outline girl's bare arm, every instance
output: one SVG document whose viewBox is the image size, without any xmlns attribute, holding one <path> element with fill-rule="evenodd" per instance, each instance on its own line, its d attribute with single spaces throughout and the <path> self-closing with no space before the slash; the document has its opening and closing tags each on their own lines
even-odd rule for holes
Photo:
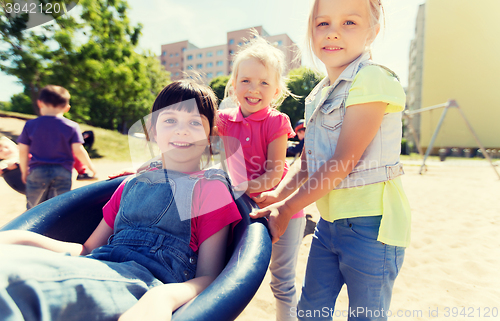
<svg viewBox="0 0 500 321">
<path fill-rule="evenodd" d="M 19 230 L 5 231 L 0 232 L 0 244 L 14 244 L 32 246 L 38 247 L 61 253 L 69 253 L 76 256 L 90 253 L 94 248 L 106 244 L 107 240 L 113 231 L 106 223 L 103 219 L 100 224 L 89 238 L 84 245 L 81 244 L 56 240 L 43 235 L 28 231 Z"/>
<path fill-rule="evenodd" d="M 309 178 L 301 187 L 291 194 L 285 199 L 270 206 L 253 213 L 251 217 L 257 217 L 270 216 L 269 221 L 269 225 L 273 238 L 273 242 L 276 242 L 286 229 L 290 218 L 299 210 L 314 202 L 327 194 L 332 190 L 353 170 L 363 153 L 375 136 L 381 125 L 387 104 L 382 102 L 374 102 L 365 104 L 351 106 L 347 108 L 338 143 L 334 155 Z"/>
</svg>

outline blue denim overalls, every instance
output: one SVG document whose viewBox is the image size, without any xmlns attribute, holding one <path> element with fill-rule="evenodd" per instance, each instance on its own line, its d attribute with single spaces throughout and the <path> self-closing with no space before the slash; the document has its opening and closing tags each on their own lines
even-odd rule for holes
<svg viewBox="0 0 500 321">
<path fill-rule="evenodd" d="M 124 187 L 120 208 L 115 221 L 114 232 L 106 245 L 96 249 L 88 257 L 74 257 L 34 247 L 15 245 L 0 245 L 0 320 L 19 320 L 32 316 L 38 320 L 114 320 L 134 304 L 149 288 L 171 282 L 183 282 L 194 277 L 196 272 L 197 254 L 193 252 L 189 246 L 191 235 L 191 208 L 193 191 L 196 183 L 202 178 L 211 180 L 217 179 L 230 186 L 225 171 L 210 169 L 201 174 L 189 175 L 173 171 L 159 170 L 151 171 L 133 178 Z"/>
<path fill-rule="evenodd" d="M 197 255 L 189 246 L 191 238 L 191 208 L 194 186 L 201 178 L 216 179 L 228 184 L 225 172 L 213 169 L 198 175 L 191 175 L 169 170 L 157 170 L 144 173 L 127 182 L 124 188 L 119 210 L 114 225 L 114 233 L 108 241 L 108 245 L 103 246 L 93 251 L 90 255 L 96 259 L 116 262 L 135 261 L 148 269 L 153 275 L 164 283 L 183 282 L 193 278 L 196 272 Z"/>
</svg>

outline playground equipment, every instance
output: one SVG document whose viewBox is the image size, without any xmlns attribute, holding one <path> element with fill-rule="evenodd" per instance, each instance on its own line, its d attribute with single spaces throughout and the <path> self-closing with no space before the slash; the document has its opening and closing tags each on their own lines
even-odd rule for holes
<svg viewBox="0 0 500 321">
<path fill-rule="evenodd" d="M 455 100 L 449 100 L 445 103 L 410 111 L 405 111 L 404 115 L 408 120 L 408 127 L 416 144 L 416 146 L 420 155 L 423 155 L 423 152 L 419 142 L 418 138 L 412 125 L 412 116 L 424 112 L 444 108 L 444 110 L 441 116 L 437 126 L 432 136 L 430 143 L 426 150 L 421 167 L 420 166 L 419 174 L 422 174 L 426 169 L 425 163 L 432 150 L 434 143 L 443 123 L 444 120 L 447 113 L 450 108 L 456 108 L 464 120 L 468 129 L 469 130 L 479 146 L 482 153 L 487 160 L 488 160 L 500 180 L 500 175 L 496 169 L 491 159 L 482 143 L 480 141 L 477 135 L 459 105 Z"/>
<path fill-rule="evenodd" d="M 250 220 L 249 213 L 258 206 L 248 196 L 244 195 L 235 200 L 243 219 L 234 229 L 233 239 L 228 251 L 226 266 L 214 282 L 205 289 L 200 295 L 177 310 L 171 318 L 175 321 L 193 321 L 234 320 L 245 308 L 257 291 L 266 273 L 271 255 L 271 241 L 265 219 Z M 102 219 L 102 208 L 126 176 L 122 176 L 111 180 L 97 182 L 71 191 L 48 200 L 32 208 L 4 226 L 0 230 L 28 230 L 60 240 L 82 243 L 87 239 Z"/>
</svg>

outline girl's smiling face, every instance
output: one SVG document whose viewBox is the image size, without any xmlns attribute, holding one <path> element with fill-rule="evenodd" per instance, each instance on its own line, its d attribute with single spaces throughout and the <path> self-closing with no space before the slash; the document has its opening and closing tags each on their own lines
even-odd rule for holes
<svg viewBox="0 0 500 321">
<path fill-rule="evenodd" d="M 270 70 L 260 62 L 254 58 L 250 58 L 241 62 L 238 67 L 237 76 L 233 85 L 236 97 L 241 107 L 241 111 L 244 117 L 246 117 L 270 105 L 270 104 L 279 94 L 279 89 L 276 73 Z"/>
<path fill-rule="evenodd" d="M 380 28 L 378 24 L 373 27 L 370 23 L 370 13 L 367 0 L 318 0 L 316 10 L 313 18 L 312 41 L 312 45 L 314 53 L 325 65 L 331 82 L 335 81 L 342 72 L 350 63 L 367 50 L 368 46 L 373 42 Z"/>
<path fill-rule="evenodd" d="M 155 140 L 161 151 L 164 164 L 164 168 L 184 172 L 190 172 L 200 170 L 200 160 L 209 142 L 210 127 L 208 119 L 204 116 L 199 114 L 196 108 L 191 112 L 174 109 L 166 109 L 159 111 L 156 126 Z"/>
</svg>

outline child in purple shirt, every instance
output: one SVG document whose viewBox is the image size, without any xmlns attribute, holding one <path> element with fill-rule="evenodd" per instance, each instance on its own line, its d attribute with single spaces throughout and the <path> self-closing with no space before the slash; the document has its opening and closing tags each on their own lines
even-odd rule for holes
<svg viewBox="0 0 500 321">
<path fill-rule="evenodd" d="M 26 185 L 27 208 L 29 209 L 46 200 L 71 190 L 72 178 L 72 171 L 74 160 L 73 155 L 91 170 L 95 176 L 96 171 L 83 145 L 84 140 L 80 131 L 78 124 L 62 116 L 70 109 L 69 101 L 70 95 L 66 89 L 59 86 L 49 85 L 41 90 L 37 103 L 40 109 L 40 117 L 26 122 L 22 132 L 18 139 L 21 173 L 22 171 L 22 180 Z M 28 158 L 30 153 L 32 157 Z"/>
</svg>

